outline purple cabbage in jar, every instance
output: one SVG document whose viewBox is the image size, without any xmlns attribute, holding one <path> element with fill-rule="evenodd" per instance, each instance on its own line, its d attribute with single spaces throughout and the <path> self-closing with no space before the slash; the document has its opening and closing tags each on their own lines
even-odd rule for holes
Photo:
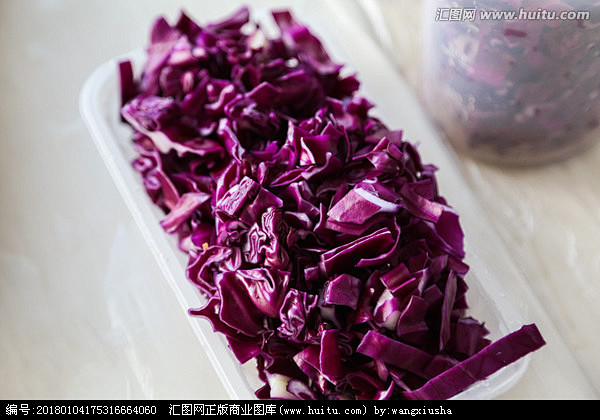
<svg viewBox="0 0 600 420">
<path fill-rule="evenodd" d="M 600 0 L 561 1 L 483 0 L 450 2 L 429 1 L 426 10 L 423 89 L 424 99 L 433 120 L 456 148 L 486 161 L 516 165 L 539 164 L 558 160 L 584 150 L 600 137 L 600 69 Z"/>
</svg>

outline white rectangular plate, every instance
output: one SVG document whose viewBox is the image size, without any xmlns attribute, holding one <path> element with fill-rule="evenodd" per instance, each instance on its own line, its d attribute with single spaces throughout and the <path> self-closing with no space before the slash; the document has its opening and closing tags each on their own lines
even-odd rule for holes
<svg viewBox="0 0 600 420">
<path fill-rule="evenodd" d="M 490 339 L 496 339 L 521 327 L 524 323 L 521 316 L 501 287 L 498 278 L 508 273 L 515 275 L 513 264 L 462 177 L 454 156 L 433 128 L 411 90 L 379 48 L 372 40 L 342 14 L 338 14 L 336 23 L 322 22 L 323 16 L 305 16 L 293 11 L 298 19 L 309 26 L 322 41 L 333 58 L 346 66 L 346 71 L 357 72 L 363 94 L 376 105 L 374 112 L 391 128 L 404 130 L 405 137 L 417 144 L 424 161 L 437 166 L 441 194 L 459 211 L 466 236 L 467 262 L 471 268 L 466 280 L 469 287 L 467 298 L 473 317 L 484 322 L 491 332 Z M 186 279 L 185 272 L 187 257 L 178 248 L 174 240 L 161 229 L 159 222 L 164 216 L 150 201 L 138 175 L 130 165 L 136 154 L 131 144 L 131 129 L 120 121 L 120 98 L 117 62 L 125 58 L 130 59 L 138 70 L 144 61 L 143 49 L 110 60 L 94 70 L 83 87 L 80 97 L 80 110 L 95 143 L 110 173 L 184 311 L 201 306 L 203 301 L 196 288 Z M 189 320 L 199 340 L 200 348 L 208 354 L 231 399 L 255 399 L 254 392 L 261 385 L 252 362 L 241 366 L 229 349 L 222 335 L 214 332 L 207 320 L 189 316 Z M 491 399 L 497 397 L 515 384 L 526 370 L 529 360 L 527 356 L 458 395 L 454 399 Z"/>
</svg>

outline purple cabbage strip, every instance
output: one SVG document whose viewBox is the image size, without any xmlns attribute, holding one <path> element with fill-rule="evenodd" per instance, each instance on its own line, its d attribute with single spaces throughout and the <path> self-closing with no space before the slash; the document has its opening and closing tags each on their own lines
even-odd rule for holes
<svg viewBox="0 0 600 420">
<path fill-rule="evenodd" d="M 441 400 L 449 398 L 480 380 L 485 379 L 503 367 L 534 351 L 543 346 L 545 342 L 535 324 L 529 324 L 492 343 L 463 361 L 444 371 L 430 380 L 420 388 L 402 393 L 406 399 Z"/>
<path fill-rule="evenodd" d="M 173 26 L 160 17 L 153 26 L 141 75 L 133 77 L 131 62 L 120 62 L 122 118 L 133 130 L 132 142 L 137 154 L 133 163 L 152 202 L 165 213 L 160 222 L 166 233 L 176 236 L 182 252 L 188 254 L 187 278 L 206 299 L 203 307 L 189 309 L 190 316 L 205 318 L 216 332 L 224 335 L 239 363 L 256 363 L 258 376 L 265 384 L 255 392 L 260 399 L 396 399 L 449 397 L 541 345 L 540 336 L 518 334 L 491 344 L 484 324 L 468 316 L 465 252 L 459 216 L 438 192 L 435 166 L 423 163 L 416 148 L 397 130 L 391 130 L 369 113 L 373 105 L 358 94 L 359 82 L 330 57 L 319 39 L 287 11 L 272 12 L 281 36 L 268 39 L 244 7 L 226 19 L 201 26 L 183 12 Z M 497 349 L 504 358 L 489 357 Z"/>
</svg>

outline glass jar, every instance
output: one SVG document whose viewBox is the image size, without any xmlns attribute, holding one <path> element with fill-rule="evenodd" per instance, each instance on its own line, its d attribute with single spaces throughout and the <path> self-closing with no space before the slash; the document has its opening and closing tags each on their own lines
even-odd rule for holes
<svg viewBox="0 0 600 420">
<path fill-rule="evenodd" d="M 423 99 L 431 117 L 451 144 L 460 151 L 489 162 L 521 166 L 544 164 L 571 156 L 586 149 L 600 139 L 600 16 L 600 2 L 596 0 L 479 0 L 426 0 L 424 11 Z"/>
</svg>

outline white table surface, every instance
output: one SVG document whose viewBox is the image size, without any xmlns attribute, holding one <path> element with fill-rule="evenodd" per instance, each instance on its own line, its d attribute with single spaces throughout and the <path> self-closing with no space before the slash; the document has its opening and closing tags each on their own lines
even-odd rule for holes
<svg viewBox="0 0 600 420">
<path fill-rule="evenodd" d="M 109 58 L 145 44 L 150 23 L 158 14 L 174 18 L 182 6 L 201 21 L 223 16 L 242 3 L 232 1 L 109 0 L 1 0 L 0 5 L 0 93 L 0 378 L 0 399 L 225 399 L 229 398 L 190 327 L 112 181 L 78 112 L 78 98 L 83 83 L 94 69 Z M 504 287 L 529 319 L 539 326 L 549 344 L 535 354 L 522 380 L 500 399 L 597 399 L 600 394 L 600 327 L 600 189 L 600 146 L 564 163 L 530 171 L 520 171 L 491 167 L 460 156 L 456 161 L 491 222 L 495 235 L 500 235 L 523 278 L 506 280 Z M 418 68 L 419 1 L 381 1 L 378 5 L 388 31 L 372 31 L 373 36 L 394 50 L 391 56 L 403 76 L 418 92 Z M 370 21 L 354 3 L 344 0 L 356 26 L 371 31 Z M 252 1 L 262 7 L 294 5 L 285 1 Z M 323 15 L 331 10 L 317 5 Z"/>
</svg>

